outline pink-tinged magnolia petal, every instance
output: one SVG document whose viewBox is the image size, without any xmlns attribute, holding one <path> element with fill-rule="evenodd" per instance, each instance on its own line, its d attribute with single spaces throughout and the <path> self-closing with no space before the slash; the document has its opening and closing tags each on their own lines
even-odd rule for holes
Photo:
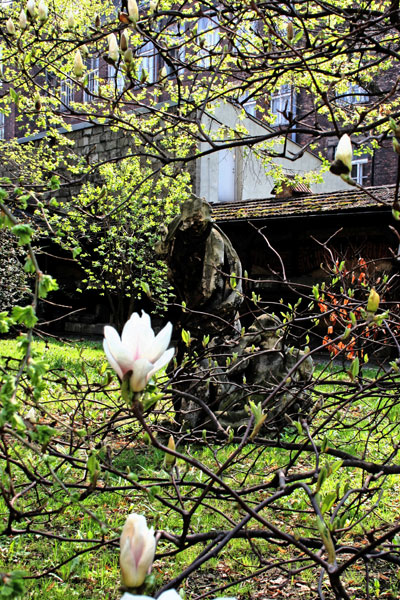
<svg viewBox="0 0 400 600">
<path fill-rule="evenodd" d="M 149 379 L 149 373 L 152 371 L 153 365 L 151 362 L 146 359 L 140 358 L 134 362 L 133 367 L 133 371 L 132 375 L 130 379 L 130 387 L 132 391 L 137 392 L 142 391 L 146 386 Z"/>
<path fill-rule="evenodd" d="M 105 340 L 107 345 L 108 350 L 110 354 L 118 365 L 121 372 L 122 372 L 122 376 L 127 372 L 133 368 L 133 362 L 131 357 L 126 349 L 123 345 L 121 341 L 120 336 L 114 328 L 110 326 L 105 326 L 104 331 Z"/>
<path fill-rule="evenodd" d="M 162 355 L 168 347 L 171 338 L 172 332 L 172 326 L 171 322 L 168 322 L 155 338 L 151 347 L 150 352 L 150 356 L 146 357 L 153 363 L 157 361 Z"/>
<path fill-rule="evenodd" d="M 175 348 L 171 348 L 165 352 L 164 353 L 154 364 L 152 369 L 151 370 L 148 375 L 149 380 L 152 376 L 154 374 L 163 367 L 168 364 L 173 357 L 174 356 Z"/>
<path fill-rule="evenodd" d="M 151 565 L 154 559 L 155 549 L 155 540 L 153 528 L 149 529 L 147 526 L 145 517 L 137 514 L 130 514 L 127 519 L 122 530 L 120 541 L 120 559 L 121 573 L 124 584 L 128 587 L 138 587 L 142 584 Z"/>
<path fill-rule="evenodd" d="M 153 562 L 156 548 L 156 543 L 153 528 L 148 529 L 146 524 L 146 529 L 140 531 L 140 535 L 144 537 L 144 546 L 142 550 L 138 565 L 137 566 L 139 576 L 145 578 L 148 571 Z"/>
<path fill-rule="evenodd" d="M 106 339 L 104 339 L 103 342 L 103 348 L 109 363 L 111 367 L 117 374 L 120 378 L 121 380 L 123 377 L 123 373 L 117 362 L 115 360 L 108 347 L 108 345 Z"/>
<path fill-rule="evenodd" d="M 120 552 L 120 563 L 121 575 L 123 583 L 128 587 L 138 587 L 144 582 L 139 580 L 138 575 L 132 559 L 130 547 L 130 539 L 125 539 L 123 544 L 121 535 Z"/>
</svg>

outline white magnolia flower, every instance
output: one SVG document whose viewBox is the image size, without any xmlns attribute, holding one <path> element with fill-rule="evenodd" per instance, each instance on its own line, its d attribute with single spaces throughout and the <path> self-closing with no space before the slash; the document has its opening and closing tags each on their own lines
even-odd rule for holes
<svg viewBox="0 0 400 600">
<path fill-rule="evenodd" d="M 125 586 L 132 588 L 136 588 L 142 585 L 145 579 L 147 573 L 153 562 L 156 547 L 156 543 L 153 528 L 149 529 L 144 516 L 133 513 L 127 517 L 120 538 L 120 563 L 122 580 Z"/>
<path fill-rule="evenodd" d="M 353 156 L 351 140 L 347 134 L 345 134 L 340 138 L 335 154 L 335 161 L 341 161 L 347 168 L 349 173 L 351 173 L 352 167 L 352 156 Z"/>
<path fill-rule="evenodd" d="M 104 341 L 103 346 L 110 365 L 122 380 L 125 374 L 132 370 L 130 380 L 131 391 L 138 392 L 143 390 L 152 376 L 172 359 L 174 352 L 173 347 L 167 350 L 172 332 L 172 326 L 170 322 L 155 336 L 149 315 L 142 311 L 142 316 L 134 312 L 123 328 L 121 338 L 116 330 L 109 325 L 104 328 Z"/>
</svg>

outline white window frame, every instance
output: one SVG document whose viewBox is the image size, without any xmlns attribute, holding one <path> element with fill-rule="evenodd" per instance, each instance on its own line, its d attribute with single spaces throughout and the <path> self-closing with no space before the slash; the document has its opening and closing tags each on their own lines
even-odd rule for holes
<svg viewBox="0 0 400 600">
<path fill-rule="evenodd" d="M 252 97 L 248 99 L 249 93 L 247 89 L 241 96 L 240 95 L 239 101 L 241 105 L 247 114 L 254 117 L 256 116 L 256 107 L 257 103 L 256 98 Z"/>
<path fill-rule="evenodd" d="M 116 89 L 117 93 L 122 93 L 125 85 L 125 78 L 121 70 L 122 69 L 116 69 L 115 65 L 108 64 L 108 79 Z"/>
<path fill-rule="evenodd" d="M 364 167 L 368 162 L 368 158 L 357 158 L 352 161 L 352 169 L 351 176 L 353 180 L 360 185 L 364 185 L 366 180 L 368 179 L 368 175 Z M 353 170 L 355 172 L 353 175 Z"/>
<path fill-rule="evenodd" d="M 144 69 L 148 74 L 148 78 L 147 76 L 146 83 L 153 84 L 156 80 L 156 51 L 154 45 L 150 42 L 148 42 L 138 49 L 137 54 L 138 58 L 141 59 L 140 63 L 137 69 L 137 80 L 141 81 L 142 74 Z"/>
<path fill-rule="evenodd" d="M 271 95 L 270 112 L 276 117 L 273 126 L 287 125 L 288 121 L 282 112 L 292 112 L 294 117 L 296 114 L 296 96 L 294 88 L 291 84 L 284 84 L 275 92 Z"/>
<path fill-rule="evenodd" d="M 218 24 L 208 17 L 201 17 L 198 22 L 197 29 L 197 40 L 199 45 L 200 40 L 204 40 L 202 48 L 200 45 L 199 53 L 202 57 L 198 64 L 204 68 L 209 68 L 212 64 L 213 58 L 210 54 L 210 52 L 215 51 L 220 41 L 220 33 Z"/>
<path fill-rule="evenodd" d="M 0 140 L 4 140 L 5 138 L 5 117 L 4 113 L 0 112 Z"/>
<path fill-rule="evenodd" d="M 184 62 L 185 60 L 186 52 L 184 44 L 184 36 L 179 33 L 177 25 L 175 25 L 168 29 L 171 36 L 171 40 L 172 44 L 168 49 L 168 54 L 173 60 L 174 66 L 164 63 L 166 68 L 168 77 L 171 78 L 175 77 L 179 71 L 183 69 L 183 67 L 179 65 L 179 62 Z"/>
<path fill-rule="evenodd" d="M 355 84 L 349 84 L 346 94 L 340 95 L 337 99 L 337 103 L 343 105 L 349 105 L 364 104 L 369 101 L 369 96 L 365 89 L 360 86 L 361 85 Z"/>
<path fill-rule="evenodd" d="M 66 111 L 70 108 L 71 104 L 74 99 L 74 85 L 71 79 L 65 78 L 60 81 L 60 93 L 61 107 L 61 111 Z"/>
<path fill-rule="evenodd" d="M 93 97 L 98 94 L 99 86 L 99 57 L 93 57 L 87 60 L 88 74 L 88 82 L 86 87 L 89 91 L 87 93 L 84 89 L 83 98 L 83 102 L 88 103 L 92 102 L 95 98 Z"/>
</svg>

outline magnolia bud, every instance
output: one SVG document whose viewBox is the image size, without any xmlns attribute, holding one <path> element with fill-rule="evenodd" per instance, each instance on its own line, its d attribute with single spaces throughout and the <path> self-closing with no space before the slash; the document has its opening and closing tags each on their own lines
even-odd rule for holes
<svg viewBox="0 0 400 600">
<path fill-rule="evenodd" d="M 48 8 L 44 1 L 45 0 L 40 0 L 38 7 L 38 17 L 41 22 L 45 22 L 48 18 Z"/>
<path fill-rule="evenodd" d="M 36 423 L 37 421 L 38 420 L 36 411 L 34 407 L 31 407 L 29 411 L 26 413 L 25 418 L 31 422 L 32 423 Z"/>
<path fill-rule="evenodd" d="M 335 154 L 335 161 L 331 164 L 330 171 L 335 174 L 340 175 L 343 179 L 347 181 L 350 176 L 352 168 L 352 146 L 350 138 L 346 133 L 340 138 Z"/>
<path fill-rule="evenodd" d="M 133 59 L 133 53 L 132 48 L 128 48 L 124 53 L 124 55 L 123 55 L 125 63 L 129 64 L 132 63 Z"/>
<path fill-rule="evenodd" d="M 42 103 L 41 100 L 39 93 L 35 94 L 34 102 L 35 104 L 35 110 L 40 111 L 42 107 Z"/>
<path fill-rule="evenodd" d="M 89 54 L 89 49 L 87 45 L 85 44 L 80 48 L 82 56 L 87 57 Z"/>
<path fill-rule="evenodd" d="M 71 11 L 68 15 L 67 20 L 67 27 L 69 30 L 73 30 L 75 26 L 75 21 L 74 16 L 72 12 Z"/>
<path fill-rule="evenodd" d="M 158 2 L 156 1 L 158 0 L 150 0 L 149 7 L 149 13 L 152 14 L 156 11 Z"/>
<path fill-rule="evenodd" d="M 164 79 L 166 78 L 168 73 L 167 72 L 166 66 L 164 64 L 160 71 L 160 79 Z"/>
<path fill-rule="evenodd" d="M 95 19 L 95 27 L 98 29 L 100 27 L 101 23 L 100 15 L 98 14 L 96 14 Z"/>
<path fill-rule="evenodd" d="M 168 453 L 165 453 L 164 460 L 164 464 L 166 468 L 172 468 L 174 465 L 176 461 L 176 457 Z M 169 450 L 175 451 L 175 442 L 173 437 L 172 434 L 169 438 L 168 444 L 167 446 Z"/>
<path fill-rule="evenodd" d="M 117 62 L 117 61 L 119 57 L 119 51 L 117 39 L 115 35 L 116 34 L 109 34 L 108 39 L 108 45 L 109 43 L 108 52 L 108 58 L 112 61 Z"/>
<path fill-rule="evenodd" d="M 378 309 L 380 301 L 380 297 L 378 293 L 376 292 L 374 288 L 372 288 L 368 297 L 367 310 L 370 313 L 375 313 Z"/>
<path fill-rule="evenodd" d="M 75 54 L 73 71 L 74 75 L 78 78 L 82 77 L 84 69 L 81 52 L 78 49 Z"/>
<path fill-rule="evenodd" d="M 125 52 L 128 48 L 128 37 L 126 31 L 124 31 L 126 30 L 122 31 L 120 39 L 120 46 L 121 52 Z"/>
<path fill-rule="evenodd" d="M 35 4 L 35 0 L 28 0 L 26 7 L 28 15 L 33 19 L 35 16 L 36 9 Z"/>
<path fill-rule="evenodd" d="M 16 31 L 15 26 L 11 18 L 9 18 L 6 22 L 6 28 L 9 35 L 15 35 Z"/>
<path fill-rule="evenodd" d="M 293 25 L 291 21 L 290 21 L 287 26 L 287 37 L 290 42 L 292 40 L 294 36 Z"/>
<path fill-rule="evenodd" d="M 139 14 L 138 7 L 136 0 L 128 0 L 128 12 L 129 20 L 134 23 L 136 23 L 139 18 Z"/>
<path fill-rule="evenodd" d="M 142 585 L 145 579 L 147 572 L 153 563 L 156 545 L 153 528 L 148 529 L 145 517 L 134 513 L 128 516 L 123 528 L 120 539 L 120 559 L 121 575 L 123 583 L 126 587 L 132 588 L 136 588 Z"/>
<path fill-rule="evenodd" d="M 25 30 L 26 29 L 28 25 L 27 20 L 27 16 L 25 11 L 23 10 L 22 9 L 19 18 L 19 26 L 21 30 Z"/>
</svg>

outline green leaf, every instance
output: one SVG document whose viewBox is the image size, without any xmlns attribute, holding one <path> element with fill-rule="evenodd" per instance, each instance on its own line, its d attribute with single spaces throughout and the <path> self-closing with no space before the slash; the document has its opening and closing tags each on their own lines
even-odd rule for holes
<svg viewBox="0 0 400 600">
<path fill-rule="evenodd" d="M 4 311 L 0 313 L 0 333 L 6 333 L 9 331 L 9 327 L 13 324 L 13 320 L 8 316 L 8 312 Z"/>
<path fill-rule="evenodd" d="M 12 88 L 10 88 L 9 91 L 10 97 L 13 102 L 17 105 L 18 105 L 21 96 L 22 95 L 18 93 Z"/>
<path fill-rule="evenodd" d="M 13 320 L 18 323 L 23 324 L 28 328 L 33 328 L 39 319 L 36 317 L 34 309 L 32 305 L 29 305 L 24 307 L 19 306 L 15 306 L 12 311 L 12 316 L 11 314 Z"/>
<path fill-rule="evenodd" d="M 325 496 L 322 502 L 321 509 L 322 514 L 323 514 L 330 510 L 336 500 L 337 496 L 336 492 L 330 492 L 325 495 Z"/>
<path fill-rule="evenodd" d="M 31 226 L 27 224 L 18 224 L 13 226 L 11 230 L 13 234 L 18 237 L 18 245 L 21 246 L 30 243 L 34 232 Z"/>
<path fill-rule="evenodd" d="M 58 190 L 60 187 L 60 180 L 59 176 L 55 175 L 53 175 L 50 180 L 49 183 L 49 188 L 52 190 Z"/>
<path fill-rule="evenodd" d="M 186 329 L 182 329 L 181 336 L 183 341 L 187 347 L 189 347 L 191 342 L 191 339 L 190 332 L 185 330 Z"/>
<path fill-rule="evenodd" d="M 357 356 L 352 362 L 350 366 L 349 373 L 352 379 L 354 379 L 358 376 L 360 368 L 359 359 Z"/>
<path fill-rule="evenodd" d="M 31 258 L 29 256 L 25 263 L 23 269 L 24 267 L 24 271 L 28 273 L 34 273 L 36 270 L 35 266 Z"/>
<path fill-rule="evenodd" d="M 58 285 L 56 280 L 52 276 L 45 274 L 40 274 L 39 281 L 39 288 L 38 292 L 39 298 L 45 298 L 50 291 L 54 291 L 58 289 Z"/>
<path fill-rule="evenodd" d="M 100 464 L 96 456 L 93 452 L 89 457 L 87 461 L 87 465 L 86 465 L 89 473 L 90 479 L 92 483 L 96 482 L 98 477 L 100 473 Z"/>
<path fill-rule="evenodd" d="M 316 492 L 319 492 L 323 484 L 327 478 L 328 476 L 328 471 L 326 467 L 327 466 L 323 466 L 320 471 L 317 482 L 316 487 Z"/>
</svg>

